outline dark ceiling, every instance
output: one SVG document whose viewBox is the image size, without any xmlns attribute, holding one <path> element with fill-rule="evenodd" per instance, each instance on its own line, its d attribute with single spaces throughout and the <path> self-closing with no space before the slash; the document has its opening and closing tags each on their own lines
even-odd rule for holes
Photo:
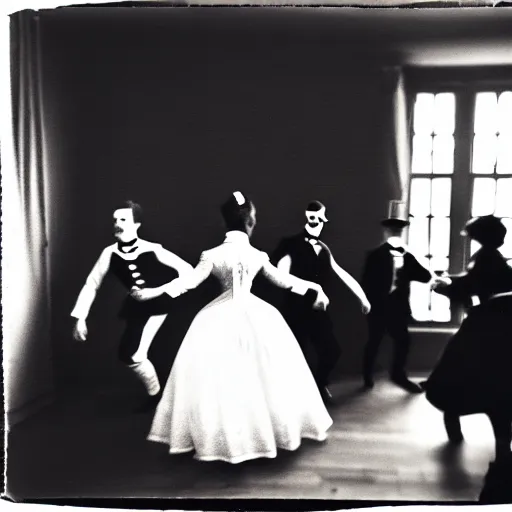
<svg viewBox="0 0 512 512">
<path fill-rule="evenodd" d="M 341 53 L 355 53 L 361 55 L 372 55 L 389 64 L 396 64 L 428 66 L 439 65 L 465 66 L 480 65 L 512 65 L 512 8 L 475 7 L 457 8 L 384 8 L 314 7 L 210 7 L 108 8 L 60 8 L 47 14 L 51 15 L 74 18 L 78 16 L 85 21 L 90 17 L 130 30 L 139 31 L 152 26 L 196 33 L 205 36 L 235 42 L 244 38 L 271 38 L 276 40 L 276 44 L 288 41 L 309 44 L 324 44 L 328 42 L 339 47 Z"/>
</svg>

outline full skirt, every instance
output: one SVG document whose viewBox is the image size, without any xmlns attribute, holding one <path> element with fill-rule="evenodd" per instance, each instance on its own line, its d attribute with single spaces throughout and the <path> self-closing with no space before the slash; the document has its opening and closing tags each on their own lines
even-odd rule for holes
<svg viewBox="0 0 512 512">
<path fill-rule="evenodd" d="M 425 385 L 427 399 L 436 407 L 445 412 L 458 415 L 495 412 L 502 414 L 508 412 L 512 419 L 512 298 L 491 299 L 479 306 L 472 308 L 458 331 L 449 342 L 437 365 Z"/>
<path fill-rule="evenodd" d="M 292 332 L 277 309 L 253 295 L 248 295 L 242 302 L 234 301 L 230 292 L 226 292 L 200 311 L 193 321 L 182 343 L 155 414 L 148 440 L 168 444 L 170 453 L 195 452 L 195 458 L 206 461 L 219 460 L 234 463 L 262 457 L 271 458 L 276 457 L 278 449 L 295 450 L 300 446 L 302 437 L 323 441 L 332 421 L 325 407 L 311 372 Z"/>
</svg>

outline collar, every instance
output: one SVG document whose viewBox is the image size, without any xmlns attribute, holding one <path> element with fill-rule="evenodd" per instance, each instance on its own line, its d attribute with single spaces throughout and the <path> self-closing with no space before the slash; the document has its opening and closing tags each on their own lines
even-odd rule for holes
<svg viewBox="0 0 512 512">
<path fill-rule="evenodd" d="M 240 243 L 249 244 L 249 238 L 247 234 L 241 231 L 230 231 L 226 233 L 226 234 L 224 242 L 227 243 Z"/>
<path fill-rule="evenodd" d="M 317 241 L 321 238 L 319 237 L 311 234 L 305 229 L 304 228 L 303 235 L 306 241 L 314 240 Z"/>
<path fill-rule="evenodd" d="M 133 240 L 127 242 L 117 241 L 118 247 L 128 247 L 132 246 L 139 240 L 138 238 L 134 238 Z"/>
<path fill-rule="evenodd" d="M 403 246 L 404 245 L 402 239 L 399 237 L 391 237 L 387 239 L 386 243 L 396 250 L 405 250 Z"/>
<path fill-rule="evenodd" d="M 120 252 L 126 254 L 126 253 L 130 253 L 136 250 L 138 246 L 137 242 L 139 242 L 139 241 L 138 237 L 130 241 L 126 242 L 117 241 L 117 247 Z"/>
<path fill-rule="evenodd" d="M 303 230 L 304 236 L 310 239 L 312 239 L 319 240 L 321 236 L 322 231 L 321 229 L 319 235 L 316 235 L 310 232 L 308 229 L 309 226 L 306 223 Z M 315 228 L 310 228 L 313 229 L 317 229 Z"/>
</svg>

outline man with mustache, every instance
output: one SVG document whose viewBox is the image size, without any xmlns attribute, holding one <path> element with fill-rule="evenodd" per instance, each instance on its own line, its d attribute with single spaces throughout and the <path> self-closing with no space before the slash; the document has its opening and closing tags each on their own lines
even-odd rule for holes
<svg viewBox="0 0 512 512">
<path fill-rule="evenodd" d="M 305 212 L 306 222 L 303 231 L 297 235 L 282 239 L 273 255 L 273 259 L 278 267 L 299 278 L 317 283 L 324 288 L 334 275 L 347 285 L 360 301 L 363 313 L 367 314 L 371 307 L 362 288 L 357 281 L 337 264 L 330 249 L 320 238 L 322 231 L 327 220 L 325 206 L 319 201 L 309 202 Z M 310 366 L 312 366 L 307 354 L 309 346 L 315 351 L 317 361 L 316 368 L 311 368 L 321 394 L 326 403 L 333 399 L 328 388 L 330 374 L 338 362 L 341 351 L 333 332 L 333 325 L 328 310 L 324 311 L 316 310 L 311 307 L 316 298 L 308 292 L 304 297 L 288 293 L 283 306 L 283 314 L 299 343 Z"/>
<path fill-rule="evenodd" d="M 142 210 L 140 205 L 128 200 L 113 212 L 113 231 L 116 242 L 104 249 L 89 275 L 79 295 L 71 315 L 76 319 L 73 335 L 77 341 L 86 341 L 88 334 L 86 320 L 99 288 L 107 274 L 115 276 L 128 292 L 147 287 L 156 287 L 168 282 L 170 278 L 189 272 L 193 267 L 173 253 L 165 249 L 159 244 L 140 239 L 137 234 L 141 224 Z M 167 295 L 144 302 L 138 302 L 128 294 L 121 308 L 119 315 L 126 323 L 119 347 L 119 358 L 137 377 L 143 384 L 150 399 L 138 410 L 147 410 L 156 405 L 160 394 L 160 383 L 155 369 L 148 357 L 148 352 L 153 340 L 166 318 L 171 306 L 172 299 Z"/>
</svg>

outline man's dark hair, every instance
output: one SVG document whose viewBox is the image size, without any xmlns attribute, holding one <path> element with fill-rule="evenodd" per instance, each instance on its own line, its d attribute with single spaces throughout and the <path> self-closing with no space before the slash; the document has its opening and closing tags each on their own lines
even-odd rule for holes
<svg viewBox="0 0 512 512">
<path fill-rule="evenodd" d="M 323 208 L 325 208 L 325 206 L 321 202 L 317 200 L 314 200 L 310 202 L 306 208 L 306 211 L 319 211 Z"/>
<path fill-rule="evenodd" d="M 120 209 L 130 209 L 132 210 L 133 218 L 135 223 L 141 223 L 143 214 L 142 207 L 137 203 L 131 200 L 126 200 L 116 207 L 115 210 Z"/>
</svg>

